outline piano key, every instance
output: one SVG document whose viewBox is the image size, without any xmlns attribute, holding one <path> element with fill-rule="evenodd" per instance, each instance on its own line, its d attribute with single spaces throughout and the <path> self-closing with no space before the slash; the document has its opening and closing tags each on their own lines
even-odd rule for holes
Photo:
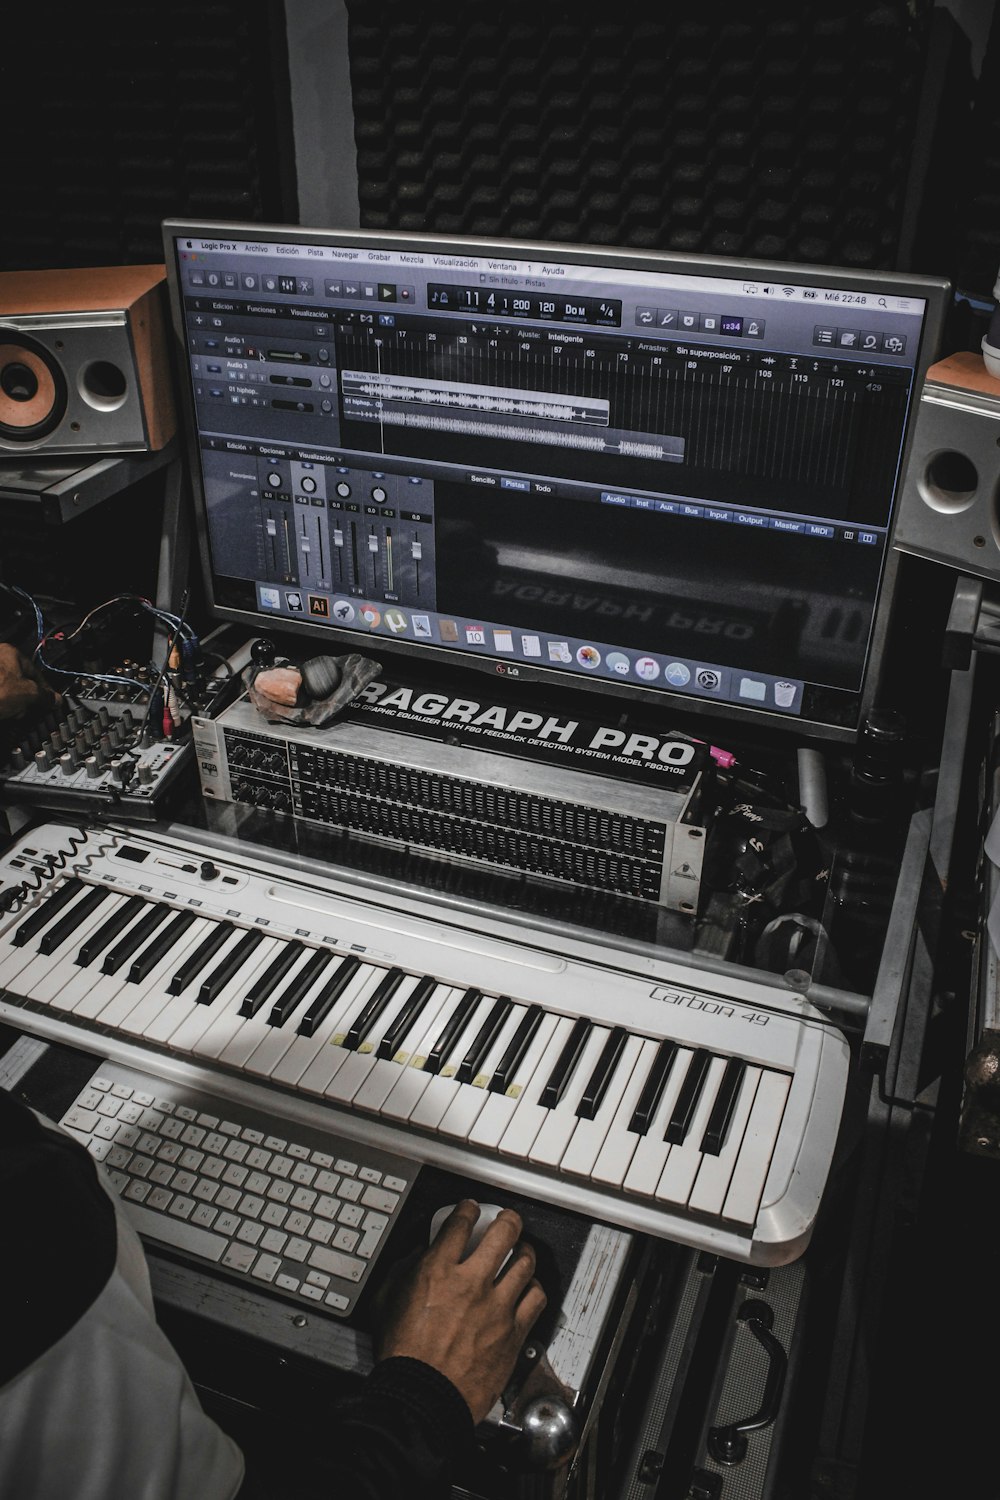
<svg viewBox="0 0 1000 1500">
<path fill-rule="evenodd" d="M 245 1017 L 253 1017 L 260 1008 L 274 996 L 281 981 L 307 950 L 301 941 L 281 939 L 270 963 L 249 988 L 240 1007 L 240 1013 Z"/>
<path fill-rule="evenodd" d="M 392 1059 L 402 1046 L 404 1039 L 416 1023 L 428 1000 L 437 988 L 437 983 L 431 976 L 423 976 L 408 997 L 392 1026 L 384 1033 L 377 1050 L 379 1059 Z"/>
<path fill-rule="evenodd" d="M 123 895 L 116 909 L 108 913 L 104 922 L 81 945 L 75 962 L 82 966 L 89 966 L 108 947 L 113 940 L 132 920 L 138 916 L 146 904 L 141 897 Z"/>
<path fill-rule="evenodd" d="M 681 1144 L 685 1142 L 696 1114 L 713 1060 L 712 1055 L 707 1049 L 696 1049 L 690 1060 L 663 1137 L 669 1144 Z"/>
<path fill-rule="evenodd" d="M 577 1123 L 576 1111 L 584 1090 L 609 1035 L 610 1028 L 594 1025 L 590 1031 L 577 1065 L 565 1079 L 560 1089 L 560 1097 L 556 1106 L 549 1106 L 549 1115 L 542 1125 L 528 1153 L 529 1160 L 541 1165 L 557 1166 Z M 548 1092 L 548 1087 L 542 1097 L 543 1106 Z"/>
<path fill-rule="evenodd" d="M 267 1021 L 271 1026 L 284 1026 L 303 999 L 335 959 L 328 949 L 314 950 L 303 966 L 294 975 L 268 1012 Z"/>
<path fill-rule="evenodd" d="M 385 974 L 383 967 L 362 962 L 332 1010 L 311 1036 L 297 1035 L 278 1061 L 270 1075 L 275 1082 L 294 1085 L 306 1092 L 321 1094 L 349 1054 L 342 1044 L 347 1031 Z M 260 1065 L 256 1052 L 250 1060 L 251 1065 Z M 259 1050 L 267 1049 L 266 1039 Z"/>
<path fill-rule="evenodd" d="M 575 1022 L 560 1055 L 540 1097 L 540 1102 L 544 1107 L 553 1108 L 558 1104 L 573 1075 L 590 1035 L 591 1023 L 587 1018 L 580 1017 Z"/>
<path fill-rule="evenodd" d="M 655 1058 L 641 1093 L 637 1099 L 629 1130 L 641 1135 L 645 1135 L 656 1111 L 667 1079 L 674 1064 L 678 1049 L 676 1041 L 667 1039 L 660 1042 Z"/>
<path fill-rule="evenodd" d="M 176 999 L 168 994 L 167 983 L 178 961 L 190 952 L 204 934 L 207 924 L 204 918 L 200 918 L 183 930 L 179 938 L 149 971 L 145 978 L 133 984 L 120 971 L 119 976 L 123 981 L 118 995 L 95 1017 L 99 1025 L 115 1027 L 126 1033 L 152 1040 L 150 1033 L 163 1014 L 176 1004 Z"/>
<path fill-rule="evenodd" d="M 414 1103 L 430 1077 L 422 1068 L 426 1055 L 421 1049 L 421 1044 L 432 1035 L 431 1031 L 449 1000 L 460 992 L 451 987 L 431 982 L 432 989 L 412 1018 L 409 1029 L 399 1038 L 399 1044 L 389 1059 L 380 1055 L 353 1100 L 354 1107 L 382 1114 L 388 1099 L 404 1075 L 408 1074 L 415 1080 L 409 1096 Z M 428 981 L 422 980 L 410 999 L 423 990 Z M 408 1108 L 402 1116 L 395 1114 L 396 1118 L 407 1118 Z M 403 1011 L 411 1009 L 408 1003 Z"/>
<path fill-rule="evenodd" d="M 233 978 L 238 975 L 242 967 L 264 939 L 264 934 L 258 929 L 243 931 L 237 929 L 241 934 L 234 943 L 223 952 L 218 963 L 210 975 L 202 981 L 197 994 L 197 1004 L 212 1005 Z"/>
<path fill-rule="evenodd" d="M 230 921 L 214 921 L 208 935 L 172 977 L 167 987 L 170 994 L 180 994 L 197 976 L 212 958 L 216 955 L 236 929 Z"/>
<path fill-rule="evenodd" d="M 152 992 L 158 995 L 156 1004 L 142 1013 L 147 1020 L 160 1009 L 167 998 L 163 984 L 164 976 L 173 957 L 173 953 L 161 956 L 160 965 L 153 968 L 143 981 L 129 984 L 124 967 L 112 975 L 93 977 L 91 993 L 76 1008 L 73 1015 L 79 1015 L 85 1008 L 89 1019 L 102 1026 L 117 1030 L 126 1030 L 126 1020 L 140 1003 Z M 181 952 L 185 945 L 186 934 L 180 941 Z"/>
<path fill-rule="evenodd" d="M 625 1192 L 648 1197 L 653 1196 L 672 1147 L 664 1138 L 665 1132 L 692 1053 L 692 1048 L 679 1048 L 662 1090 L 660 1099 L 645 1135 L 640 1136 L 622 1185 Z"/>
<path fill-rule="evenodd" d="M 343 1046 L 349 1050 L 356 1050 L 377 1030 L 379 1022 L 405 976 L 402 970 L 394 968 L 385 972 L 373 994 L 351 1025 L 343 1041 Z"/>
<path fill-rule="evenodd" d="M 593 1115 L 581 1113 L 582 1105 L 577 1111 L 577 1121 L 559 1164 L 560 1170 L 584 1177 L 589 1177 L 607 1137 L 640 1055 L 643 1039 L 621 1033 L 620 1046 L 613 1030 L 597 1067 L 605 1063 L 599 1090 L 599 1101 Z M 605 1058 L 612 1040 L 615 1044 L 611 1051 L 616 1061 L 609 1072 Z M 590 1085 L 583 1098 L 589 1096 Z"/>
<path fill-rule="evenodd" d="M 437 1074 L 431 1077 L 409 1117 L 409 1123 L 434 1130 L 462 1086 L 457 1078 L 458 1069 L 471 1044 L 481 1031 L 484 1023 L 494 1009 L 495 997 L 480 995 L 465 1024 L 456 1037 Z"/>
<path fill-rule="evenodd" d="M 346 1057 L 324 1090 L 324 1097 L 337 1099 L 345 1103 L 350 1102 L 378 1061 L 377 1050 L 382 1037 L 398 1016 L 417 980 L 416 975 L 402 975 L 395 994 L 382 1008 L 378 1019 L 373 1026 L 369 1026 L 364 1039 L 356 1049 L 347 1049 L 345 1044 Z"/>
<path fill-rule="evenodd" d="M 34 937 L 84 890 L 83 883 L 78 877 L 72 875 L 50 893 L 42 897 L 40 902 L 15 928 L 10 938 L 11 947 L 22 947 Z"/>
<path fill-rule="evenodd" d="M 507 1128 L 499 1141 L 500 1154 L 526 1159 L 530 1148 L 550 1110 L 539 1101 L 577 1023 L 569 1017 L 559 1016 L 543 1056 L 519 1100 Z"/>
<path fill-rule="evenodd" d="M 721 1152 L 747 1066 L 744 1060 L 739 1058 L 729 1058 L 701 1144 L 702 1153 L 717 1155 Z"/>
<path fill-rule="evenodd" d="M 276 957 L 288 947 L 286 940 L 273 936 L 266 936 L 237 974 L 223 989 L 215 1003 L 209 1008 L 210 1023 L 201 1033 L 192 1048 L 193 1055 L 207 1059 L 218 1058 L 246 1019 L 243 1008 L 248 992 L 252 991 L 271 967 Z"/>
<path fill-rule="evenodd" d="M 116 974 L 121 965 L 133 957 L 150 938 L 159 926 L 171 915 L 173 908 L 164 903 L 150 903 L 138 920 L 128 927 L 115 946 L 107 952 L 100 967 L 101 974 L 110 976 Z"/>
<path fill-rule="evenodd" d="M 178 944 L 182 935 L 195 920 L 196 914 L 193 910 L 178 912 L 168 920 L 150 942 L 145 945 L 141 955 L 132 962 L 126 977 L 129 983 L 140 983 L 168 952 Z"/>
<path fill-rule="evenodd" d="M 760 1079 L 722 1212 L 723 1220 L 749 1226 L 755 1225 L 791 1085 L 790 1075 L 768 1070 Z"/>
<path fill-rule="evenodd" d="M 196 1055 L 195 1049 L 208 1046 L 208 1056 L 217 1055 L 240 1022 L 239 1009 L 247 989 L 272 957 L 274 940 L 254 931 L 243 936 L 256 936 L 259 941 L 248 947 L 237 937 L 234 947 L 224 951 L 220 964 L 232 970 L 234 953 L 239 949 L 244 956 L 210 1003 L 200 1003 L 201 990 L 167 1039 L 171 1049 L 186 1055 Z M 218 1024 L 223 1034 L 220 1039 L 218 1034 L 206 1043 L 206 1034 Z"/>
<path fill-rule="evenodd" d="M 195 987 L 196 969 L 190 983 L 178 991 L 174 989 L 175 970 L 164 986 L 169 1002 L 150 1023 L 144 1034 L 148 1041 L 176 1046 L 172 1039 L 196 1009 L 201 1013 L 201 1033 L 209 1024 L 214 1014 L 209 1008 L 198 1004 L 198 992 Z M 192 940 L 186 947 L 186 958 L 179 953 L 180 967 L 190 969 L 199 950 L 203 948 L 220 926 L 231 927 L 225 936 L 221 952 L 226 953 L 226 943 L 236 943 L 238 930 L 209 917 L 192 932 Z"/>
<path fill-rule="evenodd" d="M 504 1094 L 509 1089 L 536 1034 L 544 1015 L 542 1008 L 537 1005 L 531 1005 L 525 1012 L 505 1052 L 493 1072 L 488 1084 L 491 1092 Z"/>
<path fill-rule="evenodd" d="M 727 1129 L 717 1151 L 709 1152 L 702 1145 L 702 1160 L 686 1206 L 692 1211 L 720 1215 L 727 1195 L 750 1116 L 762 1071 L 759 1067 L 742 1065 L 738 1081 L 728 1106 Z M 725 1075 L 716 1101 L 727 1085 Z M 711 1118 L 705 1136 L 713 1133 Z"/>
<path fill-rule="evenodd" d="M 437 1127 L 442 1134 L 454 1136 L 461 1140 L 467 1139 L 482 1108 L 490 1097 L 489 1082 L 526 1014 L 526 1007 L 509 1003 L 509 1008 L 489 1050 L 484 1057 L 480 1071 L 464 1085 L 454 1099 Z"/>
<path fill-rule="evenodd" d="M 340 960 L 327 948 L 318 948 L 315 962 L 308 962 L 293 983 L 298 996 L 295 1007 L 289 1008 L 286 1025 L 273 1025 L 274 1012 L 260 1013 L 238 1033 L 230 1047 L 237 1047 L 244 1056 L 242 1067 L 248 1072 L 269 1080 L 290 1047 L 301 1035 L 294 1023 L 294 1014 L 300 1004 L 309 1007 L 327 982 L 330 967 L 339 968 Z M 222 1055 L 222 1062 L 233 1061 L 227 1052 Z M 253 1044 L 247 1053 L 247 1043 Z M 279 1005 L 286 999 L 282 996 Z"/>
<path fill-rule="evenodd" d="M 336 968 L 320 988 L 300 1021 L 297 1028 L 300 1034 L 307 1037 L 312 1036 L 322 1022 L 340 999 L 360 965 L 360 960 L 354 955 L 338 959 Z"/>
<path fill-rule="evenodd" d="M 470 1145 L 497 1150 L 518 1106 L 525 1089 L 529 1087 L 537 1069 L 541 1071 L 560 1017 L 540 1012 L 539 1021 L 528 1047 L 505 1092 L 491 1092 L 468 1135 Z"/>
<path fill-rule="evenodd" d="M 512 1002 L 508 997 L 499 997 L 494 1003 L 463 1057 L 456 1074 L 459 1083 L 470 1083 L 478 1075 L 497 1037 L 505 1026 L 511 1012 Z"/>
<path fill-rule="evenodd" d="M 409 1059 L 399 1070 L 391 1089 L 378 1106 L 379 1112 L 385 1118 L 407 1121 L 430 1082 L 437 1075 L 429 1070 L 430 1054 L 445 1030 L 449 1028 L 456 1014 L 463 1013 L 468 1017 L 469 990 L 442 984 L 421 1017 L 423 1033 L 412 1041 Z"/>
<path fill-rule="evenodd" d="M 457 1037 L 464 1030 L 470 1017 L 482 998 L 481 991 L 471 987 L 464 994 L 435 1041 L 428 1055 L 425 1067 L 427 1072 L 433 1074 L 438 1073 L 454 1045 Z"/>
<path fill-rule="evenodd" d="M 700 1143 L 712 1109 L 717 1091 L 725 1070 L 725 1059 L 709 1054 L 710 1058 L 684 1140 L 670 1143 L 670 1151 L 655 1193 L 656 1200 L 679 1206 L 686 1206 L 698 1169 L 705 1158 L 700 1148 Z"/>
<path fill-rule="evenodd" d="M 599 1111 L 607 1089 L 621 1058 L 627 1039 L 627 1033 L 624 1028 L 616 1027 L 611 1031 L 591 1076 L 585 1088 L 577 1109 L 580 1119 L 593 1120 Z"/>
<path fill-rule="evenodd" d="M 49 955 L 80 928 L 82 922 L 99 906 L 104 902 L 111 893 L 107 887 L 91 886 L 84 888 L 83 894 L 67 908 L 64 914 L 42 932 L 37 947 L 38 954 Z"/>
<path fill-rule="evenodd" d="M 59 1010 L 70 1010 L 75 999 L 66 993 L 75 977 L 80 974 L 76 959 L 79 942 L 95 929 L 106 918 L 108 907 L 104 904 L 89 915 L 60 951 L 50 956 L 34 955 L 16 978 L 17 994 Z M 118 902 L 124 899 L 116 894 L 111 899 Z"/>
<path fill-rule="evenodd" d="M 643 1038 L 638 1059 L 590 1174 L 595 1182 L 620 1188 L 642 1134 L 635 1127 L 635 1119 L 641 1114 L 646 1119 L 645 1107 L 640 1111 L 640 1104 L 645 1096 L 652 1075 L 658 1066 L 663 1046 L 648 1038 Z M 666 1071 L 660 1070 L 655 1091 L 657 1103 L 666 1079 Z M 671 1059 L 677 1048 L 671 1043 Z"/>
</svg>

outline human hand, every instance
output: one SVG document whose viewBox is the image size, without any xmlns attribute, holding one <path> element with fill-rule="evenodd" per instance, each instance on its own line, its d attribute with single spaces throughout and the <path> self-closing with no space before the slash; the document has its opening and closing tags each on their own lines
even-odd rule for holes
<svg viewBox="0 0 1000 1500">
<path fill-rule="evenodd" d="M 467 1402 L 476 1424 L 485 1418 L 502 1392 L 529 1331 L 546 1304 L 546 1295 L 534 1277 L 535 1257 L 532 1247 L 519 1241 L 523 1222 L 514 1210 L 504 1209 L 486 1231 L 478 1247 L 463 1261 L 470 1234 L 480 1215 L 477 1203 L 465 1199 L 454 1208 L 430 1248 L 403 1275 L 389 1295 L 389 1305 L 378 1347 L 379 1358 L 411 1357 L 433 1366 L 449 1379 Z M 499 1281 L 496 1274 L 511 1251 L 511 1259 Z"/>
<path fill-rule="evenodd" d="M 55 694 L 35 665 L 14 646 L 9 643 L 0 643 L 0 721 L 17 718 L 31 711 L 45 708 L 55 700 Z"/>
</svg>

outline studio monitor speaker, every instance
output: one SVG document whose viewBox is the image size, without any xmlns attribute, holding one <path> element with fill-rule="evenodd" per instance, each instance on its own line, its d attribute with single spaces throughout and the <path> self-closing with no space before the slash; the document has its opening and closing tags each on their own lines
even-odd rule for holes
<svg viewBox="0 0 1000 1500">
<path fill-rule="evenodd" d="M 950 565 L 960 570 L 993 579 L 1000 578 L 1000 380 L 990 375 L 980 354 L 958 353 L 929 368 L 921 397 L 893 540 L 898 549 Z"/>
<path fill-rule="evenodd" d="M 162 265 L 0 273 L 0 454 L 27 456 L 154 451 L 166 445 L 177 428 L 166 336 L 167 323 L 165 269 Z"/>
</svg>

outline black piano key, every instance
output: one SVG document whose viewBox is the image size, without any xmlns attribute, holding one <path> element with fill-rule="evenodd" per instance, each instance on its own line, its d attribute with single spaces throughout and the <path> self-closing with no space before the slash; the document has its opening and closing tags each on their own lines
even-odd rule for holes
<svg viewBox="0 0 1000 1500">
<path fill-rule="evenodd" d="M 52 953 L 111 893 L 108 887 L 95 886 L 86 891 L 53 926 L 43 933 L 38 944 L 38 953 L 47 955 Z"/>
<path fill-rule="evenodd" d="M 614 1027 L 606 1040 L 576 1111 L 578 1118 L 592 1119 L 596 1116 L 621 1057 L 628 1037 L 627 1031 L 620 1027 Z"/>
<path fill-rule="evenodd" d="M 346 1035 L 343 1045 L 350 1050 L 357 1050 L 385 1010 L 396 990 L 405 976 L 404 971 L 394 968 L 387 971 L 373 994 L 366 1003 Z"/>
<path fill-rule="evenodd" d="M 220 962 L 213 971 L 202 983 L 196 997 L 196 1002 L 200 1004 L 212 1004 L 225 987 L 234 977 L 263 939 L 263 933 L 255 928 L 247 931 L 234 947 Z"/>
<path fill-rule="evenodd" d="M 438 1074 L 482 997 L 481 992 L 473 987 L 463 995 L 428 1053 L 424 1068 L 429 1074 Z"/>
<path fill-rule="evenodd" d="M 189 956 L 171 978 L 166 988 L 169 995 L 179 995 L 195 978 L 236 929 L 230 921 L 215 922 L 212 930 Z"/>
<path fill-rule="evenodd" d="M 130 983 L 138 983 L 145 979 L 152 970 L 170 950 L 195 919 L 197 914 L 193 911 L 182 911 L 174 914 L 162 929 L 145 947 L 142 952 L 132 963 L 126 976 L 126 981 Z"/>
<path fill-rule="evenodd" d="M 40 931 L 81 891 L 83 884 L 79 878 L 71 877 L 49 895 L 45 897 L 39 906 L 19 924 L 11 939 L 12 946 L 21 947 Z"/>
<path fill-rule="evenodd" d="M 507 997 L 500 997 L 495 1003 L 462 1061 L 455 1076 L 459 1083 L 469 1083 L 477 1076 L 490 1049 L 496 1041 L 513 1007 L 513 1002 Z"/>
<path fill-rule="evenodd" d="M 305 1036 L 312 1036 L 318 1027 L 341 997 L 360 966 L 360 960 L 353 956 L 341 960 L 334 973 L 325 983 L 300 1021 L 297 1028 L 298 1032 Z"/>
<path fill-rule="evenodd" d="M 149 910 L 127 931 L 118 944 L 106 954 L 100 971 L 105 974 L 114 974 L 126 960 L 130 959 L 172 912 L 172 908 L 158 903 L 150 906 Z"/>
<path fill-rule="evenodd" d="M 96 959 L 122 930 L 146 905 L 143 899 L 137 896 L 130 896 L 90 935 L 82 945 L 74 961 L 81 966 L 87 966 Z"/>
<path fill-rule="evenodd" d="M 541 1006 L 531 1005 L 519 1023 L 517 1028 L 489 1083 L 489 1091 L 499 1093 L 503 1093 L 509 1088 L 535 1036 L 545 1014 Z"/>
<path fill-rule="evenodd" d="M 712 1059 L 711 1053 L 706 1049 L 697 1049 L 692 1054 L 685 1077 L 682 1083 L 664 1134 L 664 1140 L 672 1144 L 681 1144 L 686 1138 L 694 1112 L 701 1094 Z"/>
<path fill-rule="evenodd" d="M 701 1143 L 703 1153 L 716 1155 L 720 1153 L 726 1138 L 740 1088 L 746 1072 L 746 1063 L 740 1058 L 729 1058 Z"/>
<path fill-rule="evenodd" d="M 253 1017 L 264 1003 L 272 997 L 277 986 L 305 950 L 304 945 L 296 940 L 284 944 L 247 993 L 239 1008 L 239 1015 L 246 1017 Z"/>
<path fill-rule="evenodd" d="M 285 990 L 275 1002 L 267 1017 L 268 1025 L 281 1026 L 286 1022 L 330 962 L 333 956 L 327 949 L 317 949 L 298 972 L 292 978 Z"/>
<path fill-rule="evenodd" d="M 393 1057 L 416 1020 L 425 1007 L 429 998 L 437 986 L 437 980 L 430 976 L 424 976 L 404 1002 L 401 1010 L 384 1035 L 377 1048 L 377 1057 L 387 1059 Z"/>
<path fill-rule="evenodd" d="M 567 1087 L 585 1046 L 591 1030 L 591 1022 L 581 1017 L 576 1022 L 558 1058 L 555 1066 L 541 1094 L 539 1102 L 544 1108 L 552 1108 L 557 1105 Z"/>
<path fill-rule="evenodd" d="M 660 1101 L 678 1050 L 677 1042 L 665 1040 L 660 1043 L 628 1128 L 641 1136 L 647 1133 Z"/>
</svg>

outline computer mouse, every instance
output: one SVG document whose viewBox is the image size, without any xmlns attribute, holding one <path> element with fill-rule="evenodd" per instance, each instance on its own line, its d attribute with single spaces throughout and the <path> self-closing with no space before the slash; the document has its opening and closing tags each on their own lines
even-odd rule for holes
<svg viewBox="0 0 1000 1500">
<path fill-rule="evenodd" d="M 467 1247 L 461 1259 L 466 1259 L 477 1247 L 486 1231 L 502 1210 L 502 1205 L 486 1203 L 479 1205 L 479 1218 L 471 1231 Z M 447 1204 L 437 1210 L 431 1219 L 430 1242 L 434 1241 L 445 1221 L 457 1204 Z M 502 1270 L 510 1258 L 509 1252 L 500 1269 Z"/>
</svg>

